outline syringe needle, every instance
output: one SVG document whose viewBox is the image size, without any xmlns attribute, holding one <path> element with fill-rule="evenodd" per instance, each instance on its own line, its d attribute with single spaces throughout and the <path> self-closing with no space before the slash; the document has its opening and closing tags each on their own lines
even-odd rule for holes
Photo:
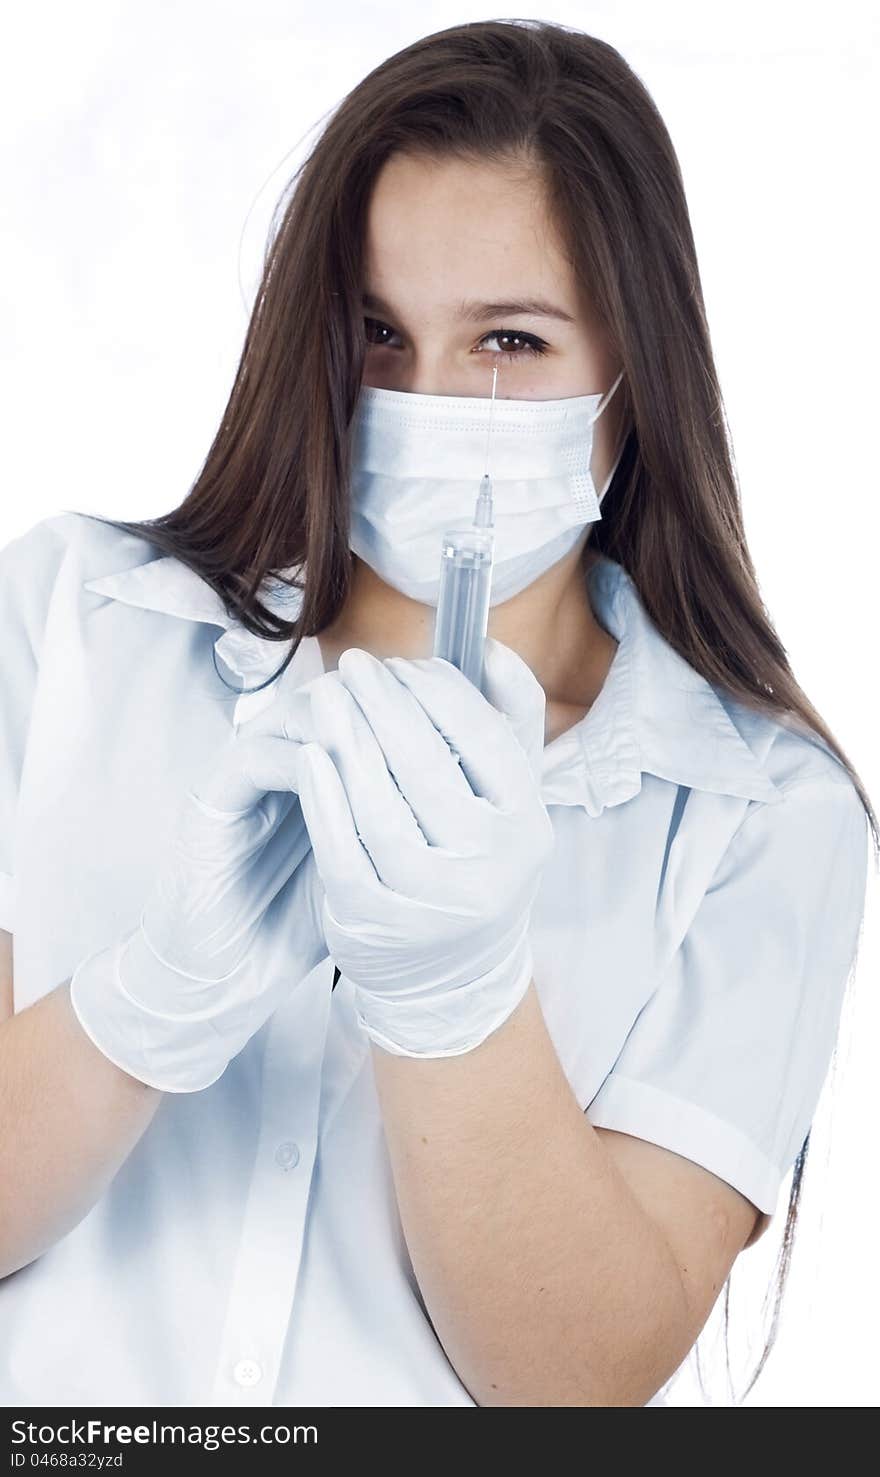
<svg viewBox="0 0 880 1477">
<path fill-rule="evenodd" d="M 485 474 L 488 475 L 489 467 L 489 443 L 491 432 L 494 408 L 498 369 L 497 362 L 493 367 L 493 382 L 490 406 L 489 420 L 487 428 Z"/>
<path fill-rule="evenodd" d="M 474 526 L 481 528 L 490 528 L 494 526 L 494 517 L 492 487 L 488 469 L 489 459 L 489 445 L 494 407 L 498 368 L 497 363 L 493 368 L 493 381 L 489 420 L 487 428 L 486 457 L 486 469 L 481 480 L 480 489 L 476 503 L 474 518 Z"/>
</svg>

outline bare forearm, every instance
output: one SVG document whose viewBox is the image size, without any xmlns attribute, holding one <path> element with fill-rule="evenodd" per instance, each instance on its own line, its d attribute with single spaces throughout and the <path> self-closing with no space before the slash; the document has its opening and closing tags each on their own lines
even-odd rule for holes
<svg viewBox="0 0 880 1477">
<path fill-rule="evenodd" d="M 72 1010 L 68 981 L 0 1025 L 0 1278 L 29 1263 L 79 1223 L 103 1193 L 152 1120 L 163 1094 L 129 1076 L 106 1058 L 83 1031 Z"/>
<path fill-rule="evenodd" d="M 479 1405 L 643 1405 L 679 1365 L 693 1342 L 679 1273 L 666 1241 L 640 1205 L 578 1105 L 560 1065 L 533 983 L 514 1015 L 481 1046 L 460 1056 L 434 1059 L 401 1058 L 373 1046 L 373 1061 L 402 1223 L 417 1279 L 438 1336 L 461 1379 Z"/>
</svg>

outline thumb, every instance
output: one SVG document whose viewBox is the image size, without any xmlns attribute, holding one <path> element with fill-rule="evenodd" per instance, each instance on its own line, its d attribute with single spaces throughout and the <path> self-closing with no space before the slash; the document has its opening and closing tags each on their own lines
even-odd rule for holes
<svg viewBox="0 0 880 1477">
<path fill-rule="evenodd" d="M 539 781 L 542 773 L 546 706 L 546 697 L 543 689 L 526 662 L 512 649 L 494 638 L 487 636 L 484 641 L 483 694 L 492 705 L 506 716 L 529 761 L 534 777 Z"/>
</svg>

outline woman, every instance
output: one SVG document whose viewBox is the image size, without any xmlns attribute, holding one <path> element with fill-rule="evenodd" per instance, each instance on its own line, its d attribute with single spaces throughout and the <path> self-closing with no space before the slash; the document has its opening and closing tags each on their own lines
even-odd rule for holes
<svg viewBox="0 0 880 1477">
<path fill-rule="evenodd" d="M 785 1246 L 863 912 L 869 801 L 847 758 L 797 685 L 763 608 L 742 525 L 681 179 L 669 137 L 642 84 L 610 45 L 552 24 L 491 21 L 429 35 L 377 67 L 339 107 L 303 169 L 272 244 L 229 405 L 200 477 L 178 509 L 139 525 L 61 513 L 2 551 L 5 927 L 16 943 L 0 1055 L 7 1096 L 0 1301 L 7 1403 L 253 1405 L 656 1405 L 702 1329 L 738 1254 L 765 1231 L 794 1164 Z M 483 692 L 431 654 L 440 533 L 473 505 L 490 408 L 497 544 Z"/>
</svg>

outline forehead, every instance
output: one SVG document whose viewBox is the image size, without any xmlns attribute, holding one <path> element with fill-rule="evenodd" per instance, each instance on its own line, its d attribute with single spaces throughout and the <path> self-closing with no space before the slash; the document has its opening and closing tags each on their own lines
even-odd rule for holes
<svg viewBox="0 0 880 1477">
<path fill-rule="evenodd" d="M 366 287 L 386 297 L 419 291 L 419 296 L 447 300 L 475 297 L 498 298 L 499 292 L 537 295 L 542 292 L 567 299 L 562 306 L 572 306 L 576 297 L 571 271 L 550 215 L 541 178 L 523 166 L 396 155 L 386 162 L 375 181 L 369 204 L 365 242 Z"/>
</svg>

